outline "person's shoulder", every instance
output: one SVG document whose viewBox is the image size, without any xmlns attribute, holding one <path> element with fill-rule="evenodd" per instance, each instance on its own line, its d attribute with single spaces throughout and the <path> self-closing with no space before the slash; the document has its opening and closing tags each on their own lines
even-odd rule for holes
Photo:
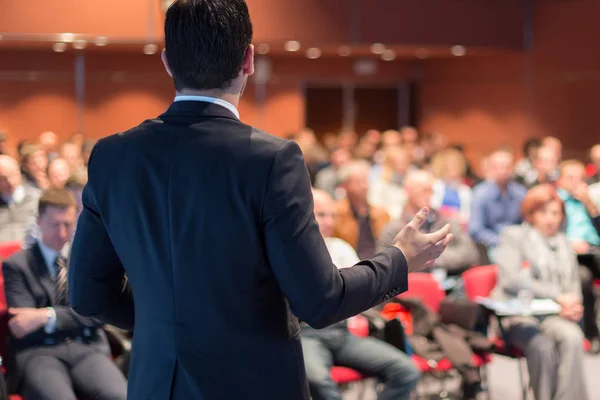
<svg viewBox="0 0 600 400">
<path fill-rule="evenodd" d="M 525 195 L 528 189 L 523 185 L 517 181 L 515 180 L 514 180 L 509 183 L 509 186 L 512 190 L 520 195 Z"/>
<path fill-rule="evenodd" d="M 519 225 L 510 225 L 503 228 L 500 234 L 500 237 L 506 239 L 511 240 L 519 240 L 524 236 L 525 228 L 523 224 Z"/>
<path fill-rule="evenodd" d="M 298 144 L 290 140 L 286 139 L 273 135 L 261 130 L 248 125 L 245 125 L 251 129 L 251 134 L 252 148 L 256 150 L 257 153 L 263 154 L 267 154 L 272 155 L 277 153 L 286 146 L 293 146 Z"/>
<path fill-rule="evenodd" d="M 22 249 L 15 253 L 10 257 L 2 261 L 2 268 L 4 271 L 8 270 L 12 270 L 14 271 L 19 270 L 24 268 L 27 264 L 28 255 L 31 250 L 30 248 L 26 249 Z"/>
</svg>

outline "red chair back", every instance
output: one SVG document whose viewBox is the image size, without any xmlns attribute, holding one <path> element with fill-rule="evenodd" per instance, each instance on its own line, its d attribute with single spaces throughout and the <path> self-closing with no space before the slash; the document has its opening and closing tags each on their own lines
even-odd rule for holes
<svg viewBox="0 0 600 400">
<path fill-rule="evenodd" d="M 398 296 L 399 297 L 412 298 L 418 298 L 431 310 L 437 313 L 439 310 L 441 302 L 443 301 L 446 295 L 444 291 L 441 287 L 438 281 L 434 278 L 432 274 L 426 273 L 410 273 L 408 276 L 408 291 Z"/>
<path fill-rule="evenodd" d="M 10 258 L 12 255 L 21 250 L 22 246 L 22 242 L 20 241 L 14 241 L 10 242 L 0 243 L 0 261 L 3 260 Z"/>
<path fill-rule="evenodd" d="M 470 269 L 462 274 L 462 277 L 466 294 L 469 299 L 473 300 L 477 297 L 488 297 L 496 285 L 497 281 L 497 266 L 493 265 L 486 266 L 475 267 Z"/>
</svg>

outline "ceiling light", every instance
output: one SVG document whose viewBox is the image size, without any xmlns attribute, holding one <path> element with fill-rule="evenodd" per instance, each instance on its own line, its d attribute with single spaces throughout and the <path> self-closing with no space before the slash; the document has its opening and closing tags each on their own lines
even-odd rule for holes
<svg viewBox="0 0 600 400">
<path fill-rule="evenodd" d="M 467 50 L 466 49 L 465 47 L 460 45 L 452 46 L 450 50 L 453 55 L 459 57 L 466 55 Z"/>
<path fill-rule="evenodd" d="M 396 59 L 396 53 L 394 50 L 388 49 L 383 52 L 382 56 L 381 56 L 384 61 L 392 61 Z"/>
<path fill-rule="evenodd" d="M 60 42 L 55 42 L 52 47 L 55 52 L 65 52 L 67 47 L 66 43 Z"/>
<path fill-rule="evenodd" d="M 309 48 L 308 50 L 307 48 L 306 54 L 307 58 L 312 59 L 317 59 L 321 57 L 322 53 L 322 51 L 318 48 Z"/>
<path fill-rule="evenodd" d="M 78 50 L 83 50 L 87 46 L 87 42 L 84 40 L 76 40 L 73 44 L 73 48 L 74 48 Z"/>
<path fill-rule="evenodd" d="M 264 55 L 269 53 L 270 49 L 270 46 L 267 44 L 260 44 L 257 46 L 257 50 L 258 54 Z"/>
<path fill-rule="evenodd" d="M 371 52 L 378 55 L 383 54 L 386 49 L 385 45 L 380 43 L 375 43 L 371 45 Z"/>
<path fill-rule="evenodd" d="M 99 36 L 95 38 L 94 42 L 96 46 L 106 46 L 108 43 L 108 37 L 104 36 Z"/>
<path fill-rule="evenodd" d="M 300 50 L 301 46 L 300 42 L 296 41 L 289 41 L 284 44 L 284 48 L 286 51 L 293 52 Z"/>
<path fill-rule="evenodd" d="M 70 43 L 74 41 L 75 39 L 75 34 L 71 33 L 63 33 L 58 36 L 60 37 L 59 41 L 67 43 Z"/>
<path fill-rule="evenodd" d="M 424 48 L 421 48 L 417 50 L 415 54 L 417 58 L 421 59 L 425 59 L 429 57 L 429 52 L 428 50 Z"/>
<path fill-rule="evenodd" d="M 146 44 L 143 48 L 143 53 L 147 55 L 151 55 L 155 54 L 158 50 L 158 46 L 155 44 Z"/>
<path fill-rule="evenodd" d="M 341 46 L 338 50 L 338 54 L 341 56 L 345 57 L 350 56 L 351 52 L 351 48 L 348 46 Z"/>
</svg>

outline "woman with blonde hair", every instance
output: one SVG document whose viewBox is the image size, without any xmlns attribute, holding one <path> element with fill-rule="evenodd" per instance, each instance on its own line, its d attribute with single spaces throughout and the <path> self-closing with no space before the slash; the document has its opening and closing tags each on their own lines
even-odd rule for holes
<svg viewBox="0 0 600 400">
<path fill-rule="evenodd" d="M 467 163 L 463 154 L 456 149 L 448 148 L 440 152 L 433 156 L 431 164 L 431 171 L 437 178 L 433 188 L 434 192 L 432 197 L 431 206 L 444 215 L 455 216 L 465 223 L 468 221 L 470 214 L 471 201 L 472 195 L 471 188 L 464 183 L 467 169 Z"/>
</svg>

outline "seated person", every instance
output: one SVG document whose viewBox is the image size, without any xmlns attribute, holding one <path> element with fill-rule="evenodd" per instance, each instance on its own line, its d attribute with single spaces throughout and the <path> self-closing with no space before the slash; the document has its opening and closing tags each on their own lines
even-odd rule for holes
<svg viewBox="0 0 600 400">
<path fill-rule="evenodd" d="M 7 305 L 11 316 L 9 321 L 8 356 L 9 385 L 15 390 L 19 389 L 27 400 L 76 400 L 76 395 L 91 399 L 112 400 L 126 399 L 126 379 L 110 358 L 110 350 L 101 322 L 79 316 L 67 304 L 66 288 L 67 266 L 65 250 L 76 222 L 76 201 L 72 194 L 63 189 L 51 189 L 44 192 L 39 200 L 38 221 L 40 236 L 34 245 L 21 251 L 2 264 Z"/>
<path fill-rule="evenodd" d="M 389 344 L 374 338 L 361 338 L 349 333 L 345 320 L 322 330 L 316 330 L 303 323 L 301 329 L 301 339 L 307 376 L 313 400 L 341 400 L 342 396 L 338 387 L 329 374 L 333 364 L 355 369 L 366 375 L 380 378 L 385 387 L 378 399 L 408 400 L 420 377 L 419 373 L 409 356 Z M 320 229 L 335 265 L 339 268 L 350 267 L 359 262 L 357 254 L 349 244 L 341 239 L 332 237 L 336 207 L 331 197 L 323 191 L 314 190 L 314 212 Z"/>
<path fill-rule="evenodd" d="M 474 188 L 471 207 L 471 213 L 468 228 L 470 234 L 475 242 L 485 247 L 490 262 L 495 262 L 494 250 L 498 243 L 500 231 L 506 226 L 521 223 L 520 204 L 527 190 L 512 179 L 513 157 L 511 153 L 504 149 L 500 149 L 493 153 L 489 159 L 490 177 L 494 180 L 482 182 Z"/>
<path fill-rule="evenodd" d="M 583 336 L 579 323 L 583 313 L 580 278 L 577 258 L 566 235 L 559 230 L 565 217 L 564 204 L 553 187 L 549 183 L 532 188 L 527 194 L 522 205 L 522 211 L 525 222 L 520 225 L 508 227 L 503 230 L 497 250 L 497 260 L 499 272 L 497 285 L 492 294 L 497 300 L 508 300 L 517 298 L 520 287 L 520 269 L 523 261 L 530 262 L 531 289 L 535 298 L 555 300 L 562 308 L 560 314 L 546 317 L 513 317 L 504 319 L 509 342 L 526 355 L 531 384 L 536 400 L 587 400 L 588 396 L 583 368 L 584 357 Z"/>
<path fill-rule="evenodd" d="M 449 275 L 459 275 L 467 269 L 479 261 L 478 252 L 475 244 L 467 233 L 462 231 L 458 219 L 446 218 L 442 216 L 435 210 L 431 210 L 429 217 L 421 229 L 428 234 L 437 231 L 450 222 L 451 230 L 454 237 L 445 251 L 435 262 L 435 266 L 444 269 Z M 402 217 L 391 221 L 385 228 L 379 238 L 377 246 L 378 251 L 392 245 L 395 237 L 406 224 L 418 213 L 421 208 L 430 206 L 435 178 L 432 174 L 423 170 L 409 172 L 404 182 L 404 190 L 407 195 L 407 202 Z"/>
</svg>

